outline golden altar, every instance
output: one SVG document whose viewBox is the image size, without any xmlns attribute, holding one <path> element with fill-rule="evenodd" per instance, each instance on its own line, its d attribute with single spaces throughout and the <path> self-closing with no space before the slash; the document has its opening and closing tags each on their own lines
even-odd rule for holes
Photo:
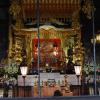
<svg viewBox="0 0 100 100">
<path fill-rule="evenodd" d="M 47 64 L 51 67 L 57 70 L 60 69 L 60 70 L 63 69 L 64 65 L 64 63 L 68 63 L 69 59 L 72 60 L 73 63 L 77 63 L 78 62 L 81 66 L 83 62 L 83 49 L 81 39 L 81 34 L 80 25 L 78 20 L 79 20 L 80 2 L 80 0 L 62 0 L 60 3 L 60 0 L 39 0 L 39 7 L 38 5 L 40 12 L 40 25 L 39 29 L 40 47 L 40 66 L 41 68 L 46 69 L 47 66 L 45 65 Z M 14 60 L 20 65 L 24 57 L 26 59 L 25 61 L 31 70 L 33 67 L 34 69 L 37 68 L 37 53 L 38 47 L 37 49 L 38 43 L 37 41 L 36 43 L 36 38 L 38 41 L 38 33 L 36 25 L 37 20 L 35 14 L 35 12 L 37 8 L 37 2 L 36 2 L 33 0 L 22 0 L 21 2 L 14 0 L 11 3 L 10 7 L 9 12 L 11 16 L 11 24 L 9 27 L 9 47 L 8 62 L 11 63 L 13 59 Z M 67 20 L 72 22 L 70 23 L 72 23 L 69 28 L 65 28 L 64 25 L 66 25 Z M 68 55 L 68 51 L 69 49 L 73 51 L 70 55 Z M 60 28 L 55 26 L 55 24 L 59 26 L 60 26 Z M 46 10 L 47 8 L 48 10 L 48 11 Z M 50 13 L 47 12 L 51 11 L 50 12 Z M 52 24 L 53 22 L 54 24 L 54 25 Z M 33 61 L 34 63 L 31 62 Z"/>
<path fill-rule="evenodd" d="M 9 42 L 8 59 L 8 63 L 10 64 L 14 62 L 19 66 L 23 66 L 21 64 L 23 61 L 23 65 L 27 65 L 29 69 L 29 73 L 30 75 L 30 71 L 35 70 L 33 71 L 38 70 L 38 68 L 44 72 L 48 69 L 52 69 L 52 71 L 59 70 L 68 70 L 68 72 L 72 71 L 73 69 L 73 65 L 78 63 L 78 64 L 82 65 L 83 64 L 83 60 L 84 50 L 82 46 L 81 35 L 81 29 L 79 21 L 80 1 L 81 0 L 39 0 L 39 6 L 38 4 L 40 15 L 40 19 L 39 27 L 37 27 L 37 21 L 36 14 L 37 4 L 36 0 L 12 0 L 9 11 L 11 19 L 10 21 L 9 30 Z M 45 91 L 41 92 L 44 97 L 46 89 L 47 90 L 52 90 L 52 92 L 48 91 L 48 95 L 52 96 L 54 91 L 60 86 L 56 86 L 58 87 L 41 87 L 41 91 Z M 31 87 L 31 92 L 27 91 L 29 92 L 29 95 L 33 96 L 36 95 L 37 97 L 37 87 Z M 23 86 L 19 89 L 20 96 L 22 96 Z M 69 94 L 63 91 L 61 92 L 64 92 L 63 95 L 73 95 L 73 93 L 69 93 Z M 68 22 L 66 21 L 71 22 L 67 28 L 63 26 L 67 26 Z M 41 50 L 40 51 L 40 52 L 37 51 Z M 39 59 L 39 64 L 38 62 Z M 61 86 L 60 89 L 61 91 Z"/>
</svg>

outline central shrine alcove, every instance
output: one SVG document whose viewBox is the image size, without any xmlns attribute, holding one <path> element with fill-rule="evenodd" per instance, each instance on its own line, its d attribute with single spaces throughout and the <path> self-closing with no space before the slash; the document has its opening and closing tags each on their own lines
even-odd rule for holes
<svg viewBox="0 0 100 100">
<path fill-rule="evenodd" d="M 51 69 L 54 70 L 70 70 L 68 69 L 74 70 L 70 68 L 73 67 L 75 63 L 79 62 L 82 66 L 83 59 L 83 55 L 82 52 L 80 52 L 82 49 L 82 47 L 80 39 L 80 31 L 79 29 L 67 28 L 69 29 L 61 28 L 57 28 L 51 25 L 46 25 L 46 24 L 44 25 L 39 27 L 39 31 L 38 33 L 37 28 L 22 28 L 19 30 L 15 28 L 13 28 L 14 32 L 14 41 L 15 45 L 13 44 L 14 45 L 16 50 L 14 51 L 16 51 L 19 47 L 21 52 L 18 52 L 14 55 L 16 57 L 13 59 L 21 61 L 19 63 L 23 60 L 23 56 L 21 56 L 23 52 L 24 52 L 24 56 L 26 56 L 26 61 L 29 67 L 29 69 L 32 69 L 37 70 L 38 66 L 38 59 L 39 61 L 39 66 L 41 70 Z M 39 56 L 39 60 L 38 57 L 38 55 Z M 39 38 L 38 36 L 39 34 Z M 38 51 L 39 48 L 39 52 Z M 19 53 L 21 54 L 17 54 Z M 39 55 L 37 54 L 39 53 Z M 17 55 L 21 55 L 19 56 Z"/>
<path fill-rule="evenodd" d="M 44 69 L 48 67 L 48 68 L 61 69 L 61 61 L 63 60 L 62 55 L 64 53 L 61 46 L 61 40 L 56 38 L 57 39 L 40 39 L 40 67 L 42 67 Z M 38 39 L 33 39 L 32 42 L 32 54 L 33 62 L 36 63 L 37 63 L 38 59 Z"/>
<path fill-rule="evenodd" d="M 76 64 L 81 66 L 82 67 L 83 60 L 83 56 L 81 38 L 81 33 L 79 21 L 79 16 L 78 18 L 80 7 L 80 0 L 37 0 L 40 2 L 36 2 L 36 0 L 14 0 L 11 3 L 10 10 L 11 20 L 11 24 L 9 27 L 9 48 L 8 61 L 9 65 L 13 63 L 14 62 L 18 65 L 17 67 L 19 68 L 23 66 L 27 66 L 28 68 L 28 74 L 25 80 L 25 86 L 27 91 L 27 87 L 30 88 L 27 92 L 26 94 L 29 94 L 29 96 L 38 96 L 39 90 L 38 92 L 38 88 L 41 92 L 41 96 L 53 96 L 54 91 L 57 90 L 56 86 L 60 89 L 63 94 L 63 96 L 74 95 L 74 89 L 70 90 L 69 83 L 74 86 L 75 84 L 75 87 L 80 84 L 77 84 L 77 78 L 74 71 L 74 65 Z M 19 72 L 18 79 L 19 96 L 23 96 L 23 90 L 24 83 L 22 79 L 22 74 L 21 76 Z M 37 10 L 39 10 L 39 14 L 38 12 Z M 13 9 L 16 8 L 18 9 Z M 75 92 L 76 94 L 76 89 Z"/>
</svg>

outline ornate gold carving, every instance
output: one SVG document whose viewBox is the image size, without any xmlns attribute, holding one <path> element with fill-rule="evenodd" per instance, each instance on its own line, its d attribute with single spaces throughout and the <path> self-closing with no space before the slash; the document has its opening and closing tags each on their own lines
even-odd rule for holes
<svg viewBox="0 0 100 100">
<path fill-rule="evenodd" d="M 79 11 L 74 11 L 72 15 L 72 28 L 76 29 L 79 28 L 80 28 L 79 19 Z"/>
<path fill-rule="evenodd" d="M 11 5 L 9 11 L 9 12 L 13 17 L 13 19 L 17 19 L 19 16 L 21 9 L 21 8 L 17 0 L 11 0 Z"/>
<path fill-rule="evenodd" d="M 18 1 L 16 0 L 11 0 L 11 4 L 9 10 L 9 12 L 12 16 L 12 20 L 13 20 L 17 21 L 15 23 L 15 27 L 19 28 L 19 29 L 23 27 L 22 18 L 21 19 L 22 16 L 21 11 L 22 13 L 21 8 L 21 7 Z"/>
<path fill-rule="evenodd" d="M 9 57 L 10 61 L 9 63 L 14 61 L 19 65 L 22 61 L 23 60 L 22 53 L 23 47 L 22 38 L 17 36 L 15 38 L 15 43 L 13 43 L 11 48 Z"/>
<path fill-rule="evenodd" d="M 23 24 L 21 19 L 17 19 L 15 26 L 15 27 L 19 29 L 23 27 Z"/>
<path fill-rule="evenodd" d="M 62 57 L 66 57 L 65 59 L 67 60 L 65 60 L 67 63 L 68 58 L 67 57 L 67 51 L 69 50 L 66 50 L 70 47 L 74 50 L 73 53 L 74 51 L 73 57 L 73 61 L 74 63 L 79 62 L 82 66 L 83 58 L 83 51 L 81 42 L 81 38 L 80 29 L 60 29 L 53 27 L 49 28 L 51 27 L 45 29 L 43 26 L 41 29 L 40 27 L 40 39 L 42 38 L 46 39 L 44 38 L 48 39 L 55 38 L 60 38 L 61 40 L 61 46 L 63 49 L 65 53 L 65 55 L 63 56 L 62 54 Z M 15 35 L 18 35 L 21 39 L 21 36 L 24 36 L 24 44 L 26 52 L 26 56 L 28 64 L 29 65 L 30 65 L 32 56 L 31 54 L 32 52 L 32 40 L 33 38 L 37 38 L 37 29 L 15 29 Z M 18 39 L 16 37 L 16 43 Z M 22 38 L 21 41 L 23 40 Z"/>
<path fill-rule="evenodd" d="M 25 36 L 26 45 L 25 50 L 26 50 L 26 54 L 27 64 L 29 65 L 31 62 L 31 47 L 32 49 L 31 45 L 32 47 L 31 40 L 31 35 L 26 35 L 28 36 Z"/>
<path fill-rule="evenodd" d="M 92 18 L 92 13 L 95 9 L 91 0 L 84 0 L 84 6 L 83 4 L 82 10 L 84 13 L 85 15 L 86 13 L 87 18 L 90 19 Z"/>
<path fill-rule="evenodd" d="M 73 62 L 78 65 L 82 65 L 83 63 L 83 62 L 84 48 L 82 46 L 81 39 L 78 33 L 76 37 L 75 36 L 76 40 L 75 45 L 74 44 L 73 51 Z"/>
</svg>

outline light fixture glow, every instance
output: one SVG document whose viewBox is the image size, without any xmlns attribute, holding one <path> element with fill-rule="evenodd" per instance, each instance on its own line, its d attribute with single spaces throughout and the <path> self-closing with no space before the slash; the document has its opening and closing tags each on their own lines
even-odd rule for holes
<svg viewBox="0 0 100 100">
<path fill-rule="evenodd" d="M 27 66 L 24 66 L 20 67 L 20 68 L 22 76 L 26 76 L 28 71 L 28 67 Z"/>
<path fill-rule="evenodd" d="M 81 73 L 81 66 L 74 66 L 76 75 L 80 75 Z"/>
</svg>

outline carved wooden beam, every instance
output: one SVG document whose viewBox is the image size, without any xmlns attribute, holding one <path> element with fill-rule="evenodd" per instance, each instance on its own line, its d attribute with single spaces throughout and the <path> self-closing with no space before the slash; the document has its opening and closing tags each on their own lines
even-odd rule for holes
<svg viewBox="0 0 100 100">
<path fill-rule="evenodd" d="M 73 11 L 77 10 L 80 6 L 80 0 L 39 0 L 39 1 L 40 12 L 41 16 L 46 15 L 50 16 L 48 15 L 52 15 L 51 16 L 55 15 L 56 16 L 60 14 L 61 15 L 69 15 L 73 13 Z M 27 17 L 31 17 L 36 16 L 36 7 L 37 3 L 36 5 L 36 0 L 22 0 L 22 5 L 21 3 L 25 16 Z"/>
</svg>

